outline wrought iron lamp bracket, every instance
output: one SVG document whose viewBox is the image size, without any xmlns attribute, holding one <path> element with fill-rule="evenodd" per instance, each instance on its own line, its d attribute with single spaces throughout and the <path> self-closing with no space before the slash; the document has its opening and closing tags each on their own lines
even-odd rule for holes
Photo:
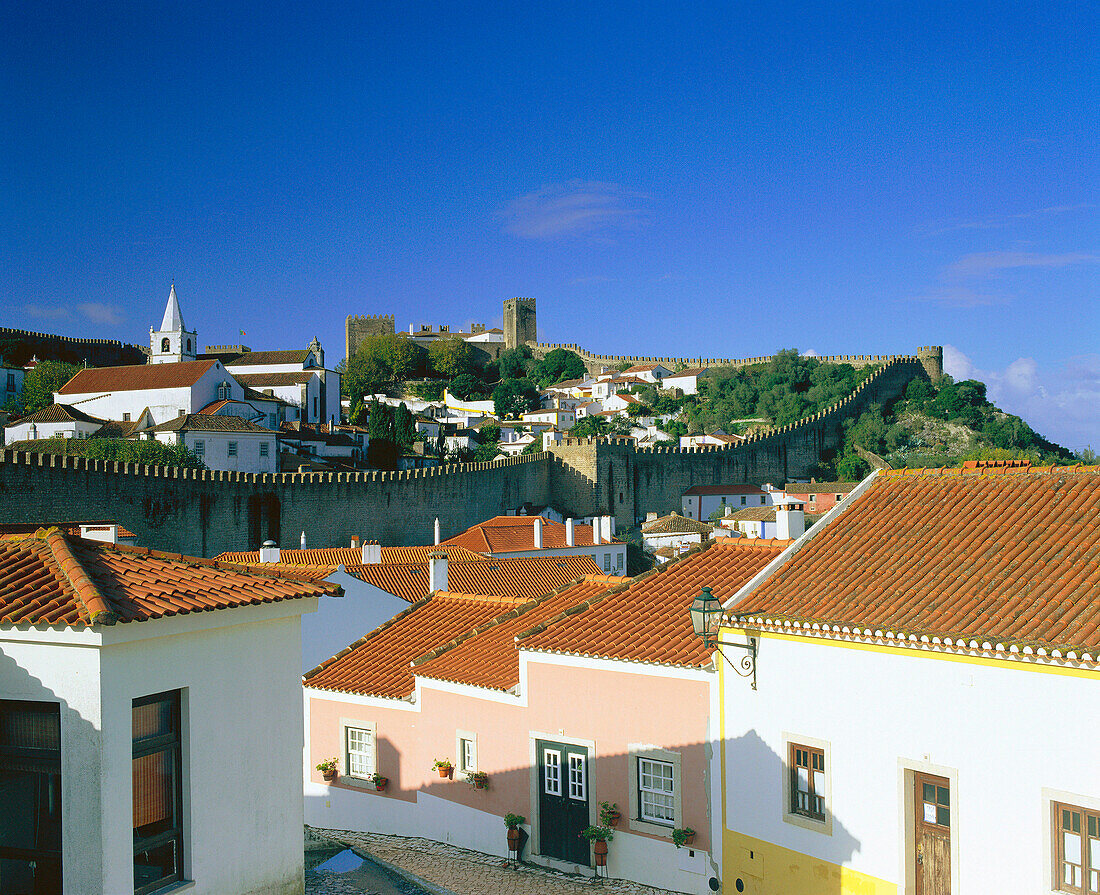
<svg viewBox="0 0 1100 895">
<path fill-rule="evenodd" d="M 756 668 L 757 652 L 757 641 L 756 637 L 750 637 L 748 643 L 731 643 L 719 644 L 714 637 L 708 637 L 704 645 L 709 648 L 714 648 L 731 669 L 740 676 L 746 678 L 751 678 L 751 690 L 757 690 Z M 728 658 L 723 651 L 724 646 L 747 651 L 736 664 Z"/>
</svg>

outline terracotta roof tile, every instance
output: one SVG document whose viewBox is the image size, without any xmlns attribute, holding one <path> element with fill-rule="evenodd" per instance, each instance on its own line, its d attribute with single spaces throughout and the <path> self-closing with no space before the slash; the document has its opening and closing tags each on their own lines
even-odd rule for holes
<svg viewBox="0 0 1100 895">
<path fill-rule="evenodd" d="M 82 422 L 104 424 L 105 420 L 91 416 L 70 405 L 59 403 L 54 403 L 28 416 L 21 418 L 16 422 L 20 425 L 28 423 L 49 423 L 78 421 Z"/>
<path fill-rule="evenodd" d="M 734 614 L 869 627 L 951 638 L 982 638 L 1002 642 L 1095 652 L 1100 648 L 1100 468 L 1063 467 L 1022 469 L 1002 468 L 966 470 L 904 470 L 880 472 L 867 491 L 809 541 L 780 569 L 730 610 Z"/>
<path fill-rule="evenodd" d="M 155 619 L 173 615 L 338 593 L 339 587 L 287 578 L 270 573 L 248 573 L 206 560 L 72 538 L 54 528 L 26 538 L 0 540 L 0 624 L 42 624 L 78 627 Z"/>
<path fill-rule="evenodd" d="M 414 675 L 499 690 L 509 690 L 519 683 L 519 663 L 515 640 L 516 636 L 617 585 L 626 582 L 627 578 L 593 575 L 566 586 L 558 591 L 538 600 L 521 604 L 463 636 L 458 643 L 448 643 L 412 663 Z"/>
<path fill-rule="evenodd" d="M 642 523 L 641 530 L 643 534 L 663 534 L 696 533 L 709 536 L 713 530 L 712 525 L 684 517 L 677 513 L 673 513 L 648 522 Z"/>
<path fill-rule="evenodd" d="M 249 388 L 258 388 L 304 384 L 315 376 L 319 375 L 320 367 L 309 371 L 280 372 L 268 373 L 236 373 L 232 374 L 238 383 Z"/>
<path fill-rule="evenodd" d="M 268 429 L 239 416 L 204 413 L 182 415 L 153 427 L 150 431 L 159 432 L 182 431 L 215 431 L 265 435 L 275 435 L 276 431 Z"/>
<path fill-rule="evenodd" d="M 227 366 L 247 366 L 300 364 L 304 363 L 310 353 L 308 349 L 294 350 L 252 351 L 243 353 L 222 362 Z"/>
<path fill-rule="evenodd" d="M 471 527 L 464 532 L 442 543 L 446 545 L 455 545 L 483 553 L 504 553 L 534 550 L 534 522 L 535 516 L 497 516 Z M 566 525 L 542 518 L 543 548 L 566 548 Z M 576 523 L 574 534 L 574 546 L 593 546 L 593 526 Z"/>
<path fill-rule="evenodd" d="M 56 527 L 66 534 L 75 537 L 80 537 L 81 526 L 104 530 L 110 526 L 119 524 L 111 520 L 96 520 L 90 521 L 74 522 L 70 521 L 45 523 L 0 523 L 0 536 L 21 535 L 30 535 L 43 528 Z M 118 525 L 118 536 L 125 538 L 136 538 L 135 534 L 122 526 Z"/>
<path fill-rule="evenodd" d="M 58 394 L 79 394 L 186 387 L 192 386 L 217 364 L 216 360 L 137 365 L 114 367 L 87 368 L 80 371 L 58 390 Z"/>
<path fill-rule="evenodd" d="M 697 547 L 678 560 L 667 563 L 596 599 L 585 611 L 564 615 L 520 636 L 519 646 L 527 649 L 640 662 L 700 667 L 710 662 L 712 651 L 693 633 L 688 610 L 704 584 L 721 600 L 727 600 L 792 542 L 766 539 L 724 539 Z"/>
<path fill-rule="evenodd" d="M 327 567 L 334 570 L 337 565 L 354 566 L 362 565 L 362 551 L 360 547 L 334 548 L 286 549 L 280 551 L 280 565 Z M 484 555 L 456 546 L 439 547 L 429 546 L 417 546 L 391 547 L 385 546 L 381 548 L 381 563 L 410 563 L 425 562 L 433 551 L 442 550 L 447 554 L 449 561 L 485 560 Z M 228 562 L 251 564 L 259 564 L 259 551 L 227 552 L 218 555 L 215 559 Z"/>
<path fill-rule="evenodd" d="M 790 482 L 785 485 L 783 489 L 789 495 L 825 493 L 847 494 L 857 487 L 859 483 L 845 482 L 824 482 L 808 483 Z"/>
</svg>

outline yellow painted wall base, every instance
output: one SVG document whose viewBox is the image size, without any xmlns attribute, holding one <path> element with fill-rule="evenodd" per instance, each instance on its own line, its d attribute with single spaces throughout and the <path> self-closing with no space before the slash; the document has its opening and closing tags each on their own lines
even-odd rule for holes
<svg viewBox="0 0 1100 895">
<path fill-rule="evenodd" d="M 724 830 L 722 893 L 738 893 L 737 881 L 741 879 L 743 895 L 898 895 L 898 885 L 761 840 L 731 831 Z"/>
</svg>

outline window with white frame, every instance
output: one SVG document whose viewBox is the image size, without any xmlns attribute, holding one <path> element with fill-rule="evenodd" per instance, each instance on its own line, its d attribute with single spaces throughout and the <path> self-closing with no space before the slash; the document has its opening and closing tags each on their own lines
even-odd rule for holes
<svg viewBox="0 0 1100 895">
<path fill-rule="evenodd" d="M 605 553 L 604 558 L 603 567 L 605 572 L 610 572 L 612 559 L 610 553 Z"/>
<path fill-rule="evenodd" d="M 230 441 L 228 444 L 228 457 L 236 457 L 238 454 L 238 442 L 234 441 Z"/>
<path fill-rule="evenodd" d="M 616 560 L 616 570 L 622 570 L 624 566 L 624 555 L 622 552 L 618 552 Z"/>
<path fill-rule="evenodd" d="M 641 757 L 637 758 L 638 795 L 638 819 L 654 823 L 671 826 L 675 826 L 675 776 L 672 762 Z"/>
<path fill-rule="evenodd" d="M 197 457 L 202 458 L 205 454 L 205 444 L 204 440 L 199 439 L 194 442 L 194 453 Z"/>
<path fill-rule="evenodd" d="M 364 728 L 347 726 L 345 731 L 346 765 L 348 777 L 369 778 L 376 770 L 375 731 L 371 728 Z"/>
<path fill-rule="evenodd" d="M 459 773 L 472 774 L 478 771 L 477 739 L 475 734 L 459 730 L 457 737 L 457 756 Z"/>
<path fill-rule="evenodd" d="M 259 446 L 259 457 L 269 457 L 269 449 L 270 445 L 266 442 L 261 442 Z"/>
<path fill-rule="evenodd" d="M 587 801 L 585 759 L 582 755 L 568 754 L 568 777 L 569 797 L 581 801 Z"/>
</svg>

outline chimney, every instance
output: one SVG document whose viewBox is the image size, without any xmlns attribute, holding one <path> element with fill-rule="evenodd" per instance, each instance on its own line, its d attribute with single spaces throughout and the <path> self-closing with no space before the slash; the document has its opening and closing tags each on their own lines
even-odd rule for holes
<svg viewBox="0 0 1100 895">
<path fill-rule="evenodd" d="M 541 516 L 535 516 L 533 519 L 533 548 L 540 550 L 543 548 L 543 521 Z"/>
<path fill-rule="evenodd" d="M 263 542 L 260 551 L 260 563 L 278 563 L 280 560 L 280 549 L 273 540 L 267 540 Z"/>
<path fill-rule="evenodd" d="M 567 547 L 575 547 L 575 523 L 573 518 L 568 518 L 565 522 L 565 541 Z"/>
<path fill-rule="evenodd" d="M 434 521 L 434 544 L 438 546 L 441 542 L 441 530 L 440 521 L 437 516 Z"/>
<path fill-rule="evenodd" d="M 776 506 L 776 537 L 780 539 L 794 539 L 803 535 L 805 531 L 805 517 L 803 504 L 797 503 L 788 503 Z"/>
<path fill-rule="evenodd" d="M 655 511 L 647 512 L 645 521 L 648 523 L 656 521 L 658 517 L 657 513 Z"/>
<path fill-rule="evenodd" d="M 448 590 L 447 571 L 447 555 L 445 551 L 432 551 L 429 560 L 429 592 L 442 591 Z"/>
<path fill-rule="evenodd" d="M 358 536 L 352 536 L 350 542 L 350 547 L 353 549 L 360 547 Z"/>
<path fill-rule="evenodd" d="M 593 545 L 599 545 L 601 542 L 601 522 L 600 517 L 593 517 L 591 521 L 593 536 Z"/>
<path fill-rule="evenodd" d="M 304 550 L 307 549 L 307 545 L 306 534 L 302 530 L 300 538 L 300 549 Z"/>
<path fill-rule="evenodd" d="M 363 542 L 361 550 L 361 559 L 363 564 L 377 564 L 381 563 L 381 546 L 377 543 L 371 543 Z"/>
</svg>

